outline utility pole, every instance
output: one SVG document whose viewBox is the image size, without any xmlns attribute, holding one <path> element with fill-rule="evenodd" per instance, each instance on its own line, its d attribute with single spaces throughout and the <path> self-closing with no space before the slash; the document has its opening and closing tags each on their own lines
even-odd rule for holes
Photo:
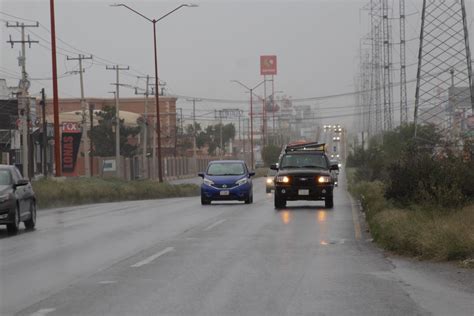
<svg viewBox="0 0 474 316">
<path fill-rule="evenodd" d="M 407 89 L 406 61 L 406 25 L 405 4 L 405 0 L 399 0 L 400 22 L 400 126 L 408 124 L 408 112 Z"/>
<path fill-rule="evenodd" d="M 48 174 L 47 167 L 47 143 L 48 145 L 47 138 L 47 132 L 46 111 L 46 104 L 45 89 L 43 88 L 42 87 L 41 94 L 42 117 L 43 131 L 42 144 L 43 142 L 42 150 L 43 148 L 42 155 L 42 169 L 44 177 L 46 178 Z"/>
<path fill-rule="evenodd" d="M 275 145 L 276 145 L 276 139 L 275 120 L 275 101 L 274 103 L 275 98 L 275 94 L 274 79 L 274 75 L 272 75 L 272 96 L 271 100 L 272 112 L 272 129 L 273 139 L 272 144 Z"/>
<path fill-rule="evenodd" d="M 106 66 L 107 71 L 108 70 L 115 70 L 116 72 L 116 80 L 115 87 L 116 85 L 115 100 L 115 107 L 116 113 L 115 111 L 116 133 L 116 153 L 116 174 L 117 178 L 121 178 L 120 155 L 120 128 L 119 95 L 119 84 L 120 86 L 119 78 L 119 74 L 120 70 L 129 70 L 129 67 L 120 67 L 119 65 L 115 65 L 113 66 Z"/>
<path fill-rule="evenodd" d="M 198 172 L 197 157 L 197 142 L 196 123 L 196 102 L 200 102 L 203 100 L 199 99 L 194 98 L 190 99 L 187 99 L 187 101 L 192 101 L 193 103 L 193 159 L 194 171 L 195 173 Z"/>
<path fill-rule="evenodd" d="M 246 138 L 245 131 L 245 124 L 246 120 L 244 117 L 242 120 L 242 141 L 243 153 L 244 161 L 248 162 L 247 161 L 246 151 L 246 147 L 245 136 Z M 247 125 L 248 127 L 248 122 Z"/>
<path fill-rule="evenodd" d="M 144 177 L 148 175 L 148 161 L 147 157 L 148 151 L 148 99 L 150 94 L 149 89 L 149 84 L 150 86 L 149 80 L 150 78 L 148 74 L 146 77 L 137 77 L 140 78 L 145 78 L 146 80 L 146 86 L 144 96 L 145 94 L 144 115 L 144 125 L 143 136 L 144 140 L 143 145 L 143 173 Z M 137 88 L 134 94 L 138 94 Z"/>
<path fill-rule="evenodd" d="M 79 64 L 80 86 L 81 100 L 80 100 L 82 112 L 82 134 L 83 140 L 84 158 L 84 162 L 85 176 L 90 178 L 91 174 L 89 154 L 90 150 L 89 130 L 88 117 L 87 113 L 88 109 L 85 100 L 84 96 L 84 92 L 83 75 L 84 71 L 82 61 L 85 60 L 92 60 L 92 55 L 87 57 L 81 54 L 79 54 L 77 58 L 71 58 L 67 55 L 67 60 L 78 60 Z"/>
<path fill-rule="evenodd" d="M 94 146 L 92 136 L 90 139 L 90 164 L 91 176 L 95 176 L 94 175 L 93 169 L 94 171 L 93 162 L 93 150 Z M 94 116 L 95 104 L 89 104 L 89 108 L 90 124 L 90 130 L 92 131 L 94 126 L 93 122 Z"/>
<path fill-rule="evenodd" d="M 262 148 L 266 146 L 267 140 L 267 129 L 266 112 L 267 92 L 267 79 L 265 74 L 264 76 L 264 94 L 262 112 L 262 120 L 263 124 L 262 133 L 262 144 L 263 144 Z"/>
<path fill-rule="evenodd" d="M 216 113 L 219 113 L 219 123 L 220 127 L 219 130 L 220 136 L 219 134 L 220 141 L 219 156 L 222 161 L 223 157 L 223 154 L 222 156 L 223 150 L 223 129 L 222 114 L 222 110 L 216 110 Z"/>
<path fill-rule="evenodd" d="M 383 72 L 384 76 L 383 82 L 384 84 L 383 88 L 384 96 L 384 131 L 391 131 L 393 126 L 392 121 L 393 116 L 392 111 L 393 100 L 392 99 L 393 91 L 393 87 L 391 71 L 392 63 L 392 54 L 391 31 L 391 21 L 389 15 L 390 10 L 389 7 L 388 0 L 382 0 L 382 23 L 383 31 L 382 29 L 383 39 L 383 56 L 384 68 Z"/>
<path fill-rule="evenodd" d="M 37 41 L 31 41 L 29 34 L 26 40 L 25 32 L 25 28 L 30 27 L 39 27 L 39 23 L 27 25 L 27 24 L 18 22 L 12 23 L 7 22 L 6 27 L 21 28 L 21 40 L 12 40 L 11 34 L 8 43 L 10 43 L 13 49 L 15 43 L 21 43 L 21 52 L 18 60 L 21 67 L 22 77 L 19 85 L 21 92 L 20 91 L 21 99 L 21 107 L 19 107 L 19 113 L 22 138 L 22 156 L 23 176 L 26 178 L 31 178 L 31 175 L 29 171 L 29 141 L 30 106 L 29 105 L 28 90 L 30 86 L 30 82 L 28 79 L 28 75 L 26 71 L 26 44 L 28 44 L 31 49 L 31 43 L 40 43 Z"/>
</svg>

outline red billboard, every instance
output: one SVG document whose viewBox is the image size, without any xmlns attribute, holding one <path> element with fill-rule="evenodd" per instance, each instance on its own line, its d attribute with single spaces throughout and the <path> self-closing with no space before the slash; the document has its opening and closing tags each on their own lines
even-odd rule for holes
<svg viewBox="0 0 474 316">
<path fill-rule="evenodd" d="M 276 75 L 277 73 L 277 56 L 273 55 L 268 55 L 270 56 L 260 56 L 260 69 L 261 75 Z"/>
<path fill-rule="evenodd" d="M 82 133 L 81 129 L 78 123 L 74 122 L 64 122 L 62 125 L 62 144 L 61 148 L 62 152 L 62 171 L 64 175 L 71 176 L 76 176 L 76 164 L 80 146 Z"/>
</svg>

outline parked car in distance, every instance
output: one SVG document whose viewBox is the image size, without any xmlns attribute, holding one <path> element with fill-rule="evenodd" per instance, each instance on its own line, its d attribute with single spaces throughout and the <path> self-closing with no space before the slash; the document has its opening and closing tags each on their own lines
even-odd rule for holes
<svg viewBox="0 0 474 316">
<path fill-rule="evenodd" d="M 21 173 L 19 171 L 15 166 L 5 165 L 0 165 L 0 225 L 6 225 L 8 233 L 12 235 L 18 233 L 20 226 L 20 222 L 24 222 L 26 229 L 34 230 L 36 223 L 36 197 L 30 182 L 22 177 Z"/>
<path fill-rule="evenodd" d="M 334 186 L 337 187 L 338 185 L 338 181 L 339 169 L 336 169 L 332 169 L 330 173 L 334 183 Z M 340 162 L 337 160 L 330 160 L 330 165 L 332 166 L 337 165 L 340 169 L 341 165 Z"/>
<path fill-rule="evenodd" d="M 264 162 L 261 160 L 257 160 L 255 163 L 255 168 L 263 168 L 264 166 Z"/>
<path fill-rule="evenodd" d="M 270 169 L 267 174 L 266 179 L 266 193 L 271 193 L 272 189 L 273 191 L 275 187 L 274 184 L 274 179 L 276 175 L 277 171 L 275 170 Z"/>
<path fill-rule="evenodd" d="M 208 165 L 206 172 L 199 173 L 198 175 L 203 178 L 203 182 L 201 186 L 201 204 L 206 205 L 211 204 L 212 201 L 223 201 L 232 200 L 243 201 L 247 204 L 251 204 L 253 201 L 253 186 L 251 177 L 255 175 L 255 172 L 250 172 L 244 161 L 236 160 L 221 160 L 217 161 L 211 161 Z"/>
</svg>

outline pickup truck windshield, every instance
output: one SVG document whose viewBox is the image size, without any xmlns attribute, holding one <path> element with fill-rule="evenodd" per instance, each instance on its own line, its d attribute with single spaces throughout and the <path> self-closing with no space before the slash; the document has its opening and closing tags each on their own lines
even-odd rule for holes
<svg viewBox="0 0 474 316">
<path fill-rule="evenodd" d="M 328 167 L 327 162 L 324 156 L 320 154 L 291 155 L 289 154 L 282 157 L 280 165 L 280 169 L 301 168 L 312 168 L 327 169 Z"/>
</svg>

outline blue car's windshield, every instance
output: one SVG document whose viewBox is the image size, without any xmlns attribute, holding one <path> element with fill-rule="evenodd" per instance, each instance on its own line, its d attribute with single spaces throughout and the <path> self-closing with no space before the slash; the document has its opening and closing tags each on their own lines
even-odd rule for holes
<svg viewBox="0 0 474 316">
<path fill-rule="evenodd" d="M 11 178 L 10 171 L 6 170 L 0 170 L 0 185 L 10 185 L 11 183 Z"/>
<path fill-rule="evenodd" d="M 243 164 L 241 163 L 213 163 L 209 165 L 207 172 L 208 175 L 213 176 L 238 175 L 242 175 L 245 174 L 245 168 Z"/>
</svg>

